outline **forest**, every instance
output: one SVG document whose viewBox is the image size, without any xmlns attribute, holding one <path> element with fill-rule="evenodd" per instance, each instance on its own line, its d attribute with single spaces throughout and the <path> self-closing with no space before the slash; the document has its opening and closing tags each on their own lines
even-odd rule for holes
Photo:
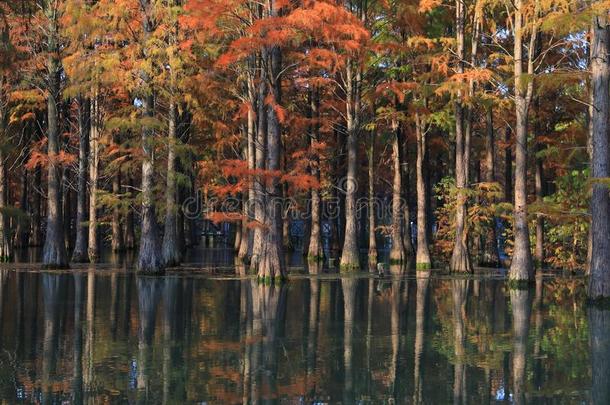
<svg viewBox="0 0 610 405">
<path fill-rule="evenodd" d="M 517 286 L 533 282 L 538 269 L 556 269 L 588 275 L 588 298 L 594 301 L 610 299 L 610 225 L 608 120 L 610 111 L 610 3 L 602 1 L 494 0 L 0 0 L 0 256 L 11 262 L 19 249 L 40 246 L 42 266 L 51 269 L 68 268 L 70 264 L 99 262 L 102 249 L 136 252 L 135 268 L 142 274 L 159 274 L 184 262 L 184 251 L 200 243 L 202 228 L 223 229 L 242 271 L 268 283 L 280 283 L 289 275 L 286 252 L 301 251 L 312 273 L 336 269 L 342 273 L 387 271 L 396 274 L 442 268 L 455 273 L 472 273 L 475 268 L 506 267 L 509 281 Z"/>
</svg>

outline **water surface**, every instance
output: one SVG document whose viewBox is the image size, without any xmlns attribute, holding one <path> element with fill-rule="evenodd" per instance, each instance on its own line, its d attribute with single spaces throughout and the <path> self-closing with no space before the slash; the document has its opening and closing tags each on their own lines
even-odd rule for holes
<svg viewBox="0 0 610 405">
<path fill-rule="evenodd" d="M 485 404 L 506 401 L 517 403 L 609 403 L 610 353 L 610 312 L 586 307 L 583 279 L 544 278 L 528 291 L 509 290 L 502 279 L 485 277 L 466 280 L 437 276 L 395 279 L 340 277 L 307 278 L 298 276 L 282 287 L 259 285 L 253 280 L 177 274 L 156 278 L 109 270 L 58 273 L 0 270 L 0 398 L 3 402 L 76 403 L 207 403 L 211 404 L 268 403 L 372 403 Z"/>
</svg>

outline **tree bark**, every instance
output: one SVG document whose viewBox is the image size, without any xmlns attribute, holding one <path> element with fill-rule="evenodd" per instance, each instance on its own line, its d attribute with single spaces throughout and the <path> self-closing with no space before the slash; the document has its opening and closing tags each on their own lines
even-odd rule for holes
<svg viewBox="0 0 610 405">
<path fill-rule="evenodd" d="M 68 268 L 68 263 L 63 234 L 64 230 L 61 210 L 59 177 L 57 157 L 59 150 L 58 140 L 59 134 L 59 128 L 58 123 L 59 117 L 57 105 L 60 99 L 60 50 L 58 26 L 58 11 L 53 4 L 46 4 L 44 11 L 49 22 L 47 36 L 48 55 L 47 60 L 47 82 L 48 88 L 47 103 L 48 125 L 47 153 L 48 157 L 47 220 L 46 235 L 43 250 L 43 266 L 50 268 Z"/>
<path fill-rule="evenodd" d="M 242 222 L 242 234 L 240 246 L 238 252 L 238 258 L 243 263 L 248 263 L 252 254 L 252 249 L 254 232 L 247 227 L 248 223 L 254 218 L 253 204 L 255 197 L 253 182 L 253 176 L 248 183 L 247 193 L 242 198 L 244 206 L 243 209 L 244 220 Z M 255 166 L 255 147 L 256 125 L 256 99 L 254 85 L 249 79 L 249 97 L 251 106 L 248 110 L 247 127 L 247 134 L 246 157 L 249 170 L 254 170 Z"/>
<path fill-rule="evenodd" d="M 41 226 L 41 209 L 42 177 L 42 170 L 38 165 L 34 170 L 32 198 L 32 203 L 30 207 L 31 213 L 31 229 L 30 246 L 35 247 L 41 246 L 43 236 Z"/>
<path fill-rule="evenodd" d="M 78 101 L 79 108 L 78 113 L 79 145 L 79 163 L 77 175 L 77 198 L 76 235 L 76 239 L 71 261 L 78 263 L 86 262 L 88 259 L 87 247 L 88 242 L 86 234 L 88 217 L 87 208 L 87 177 L 89 142 L 89 135 L 90 123 L 89 119 L 90 113 L 90 104 L 89 100 L 79 96 Z"/>
<path fill-rule="evenodd" d="M 591 167 L 593 183 L 590 205 L 591 209 L 591 220 L 592 246 L 588 292 L 589 298 L 593 300 L 606 299 L 610 298 L 610 272 L 608 268 L 610 261 L 610 202 L 607 184 L 599 181 L 610 176 L 610 165 L 608 133 L 608 123 L 610 107 L 610 96 L 609 92 L 610 80 L 610 29 L 607 17 L 602 15 L 593 17 L 592 26 L 591 61 L 591 83 L 593 96 L 592 127 L 592 153 Z"/>
<path fill-rule="evenodd" d="M 0 261 L 8 261 L 11 259 L 13 251 L 9 218 L 3 210 L 8 204 L 8 175 L 7 173 L 5 152 L 0 147 Z"/>
</svg>

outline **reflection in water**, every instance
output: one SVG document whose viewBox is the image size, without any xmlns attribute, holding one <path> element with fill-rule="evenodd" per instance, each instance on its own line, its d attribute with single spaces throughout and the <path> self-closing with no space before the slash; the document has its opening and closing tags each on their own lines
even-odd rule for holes
<svg viewBox="0 0 610 405">
<path fill-rule="evenodd" d="M 50 403 L 260 403 L 494 403 L 502 400 L 517 403 L 609 403 L 610 312 L 584 306 L 583 280 L 539 280 L 534 290 L 509 290 L 502 281 L 490 279 L 445 279 L 419 272 L 417 278 L 298 278 L 283 286 L 264 286 L 249 278 L 218 280 L 171 275 L 162 278 L 142 277 L 122 272 L 96 272 L 92 270 L 71 274 L 0 272 L 0 400 L 5 402 Z"/>
</svg>

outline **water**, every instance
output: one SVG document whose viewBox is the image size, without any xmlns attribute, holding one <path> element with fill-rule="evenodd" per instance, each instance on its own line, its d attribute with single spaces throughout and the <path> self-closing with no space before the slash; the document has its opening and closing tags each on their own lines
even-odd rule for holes
<svg viewBox="0 0 610 405">
<path fill-rule="evenodd" d="M 368 403 L 486 404 L 507 401 L 518 403 L 609 403 L 610 355 L 610 313 L 585 306 L 584 279 L 547 278 L 528 291 L 509 291 L 499 278 L 453 279 L 441 276 L 397 279 L 296 277 L 283 287 L 263 286 L 249 279 L 172 274 L 162 278 L 139 277 L 124 271 L 105 270 L 58 273 L 0 270 L 0 400 L 4 402 L 77 403 L 186 403 L 229 404 L 266 402 L 291 404 Z"/>
</svg>

